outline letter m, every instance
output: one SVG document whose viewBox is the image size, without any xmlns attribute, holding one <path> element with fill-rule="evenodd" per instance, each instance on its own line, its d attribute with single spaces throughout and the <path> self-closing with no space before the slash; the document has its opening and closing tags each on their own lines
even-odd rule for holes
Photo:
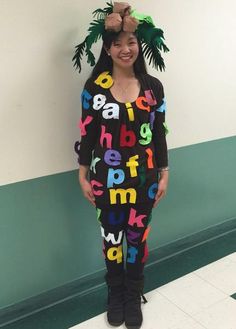
<svg viewBox="0 0 236 329">
<path fill-rule="evenodd" d="M 120 203 L 123 204 L 128 203 L 128 193 L 129 195 L 129 203 L 134 203 L 136 202 L 136 198 L 137 194 L 135 189 L 133 188 L 123 189 L 117 188 L 119 189 L 110 189 L 110 203 L 112 204 L 116 204 L 117 202 L 117 196 L 120 195 Z"/>
</svg>

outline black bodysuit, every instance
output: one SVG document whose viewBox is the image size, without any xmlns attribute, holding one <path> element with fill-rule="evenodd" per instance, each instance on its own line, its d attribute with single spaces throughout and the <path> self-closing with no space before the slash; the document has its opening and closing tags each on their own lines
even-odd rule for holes
<svg viewBox="0 0 236 329">
<path fill-rule="evenodd" d="M 168 157 L 166 139 L 165 116 L 166 106 L 162 84 L 158 79 L 148 74 L 137 75 L 141 86 L 138 98 L 133 103 L 119 103 L 113 96 L 110 90 L 113 82 L 110 72 L 104 72 L 98 76 L 87 80 L 81 96 L 82 106 L 82 115 L 79 125 L 81 132 L 79 155 L 79 164 L 90 166 L 90 179 L 97 207 L 126 204 L 136 204 L 153 202 L 158 188 L 158 170 L 168 165 Z"/>
</svg>

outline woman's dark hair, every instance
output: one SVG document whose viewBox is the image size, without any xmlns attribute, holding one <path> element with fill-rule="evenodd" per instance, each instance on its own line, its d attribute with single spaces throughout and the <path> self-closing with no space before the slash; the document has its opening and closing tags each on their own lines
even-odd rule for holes
<svg viewBox="0 0 236 329">
<path fill-rule="evenodd" d="M 116 41 L 117 40 L 120 33 L 121 32 L 106 32 L 103 36 L 103 44 L 100 55 L 96 64 L 92 72 L 91 77 L 93 77 L 97 76 L 103 72 L 106 71 L 112 72 L 113 68 L 113 62 L 111 56 L 109 56 L 104 48 L 104 45 L 109 50 L 112 44 L 112 43 Z M 139 53 L 137 58 L 134 64 L 134 72 L 137 77 L 140 74 L 146 74 L 147 72 L 146 66 L 143 54 L 142 49 L 141 43 L 138 38 L 137 39 L 137 40 L 139 48 Z M 137 37 L 136 35 L 134 34 Z"/>
</svg>

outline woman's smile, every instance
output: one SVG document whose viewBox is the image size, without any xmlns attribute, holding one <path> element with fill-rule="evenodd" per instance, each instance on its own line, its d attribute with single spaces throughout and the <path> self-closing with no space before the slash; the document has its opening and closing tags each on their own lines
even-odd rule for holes
<svg viewBox="0 0 236 329">
<path fill-rule="evenodd" d="M 133 56 L 131 55 L 123 55 L 119 56 L 120 59 L 126 61 L 127 61 L 131 60 Z"/>
</svg>

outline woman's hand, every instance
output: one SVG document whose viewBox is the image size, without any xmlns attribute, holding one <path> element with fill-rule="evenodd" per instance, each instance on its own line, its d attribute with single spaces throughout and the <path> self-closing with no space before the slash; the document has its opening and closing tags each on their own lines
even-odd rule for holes
<svg viewBox="0 0 236 329">
<path fill-rule="evenodd" d="M 86 199 L 95 206 L 95 198 L 93 192 L 92 187 L 90 183 L 87 178 L 89 168 L 88 166 L 80 165 L 79 174 L 79 182 L 84 195 Z"/>
<path fill-rule="evenodd" d="M 92 187 L 90 183 L 87 179 L 80 179 L 80 185 L 82 190 L 85 197 L 86 198 L 87 198 L 89 202 L 93 204 L 95 207 L 95 196 L 94 198 Z"/>
<path fill-rule="evenodd" d="M 161 199 L 166 195 L 168 184 L 168 179 L 169 175 L 168 171 L 164 171 L 160 173 L 160 176 L 158 184 L 158 190 L 156 194 L 154 204 L 153 203 L 153 208 L 155 208 Z"/>
</svg>

